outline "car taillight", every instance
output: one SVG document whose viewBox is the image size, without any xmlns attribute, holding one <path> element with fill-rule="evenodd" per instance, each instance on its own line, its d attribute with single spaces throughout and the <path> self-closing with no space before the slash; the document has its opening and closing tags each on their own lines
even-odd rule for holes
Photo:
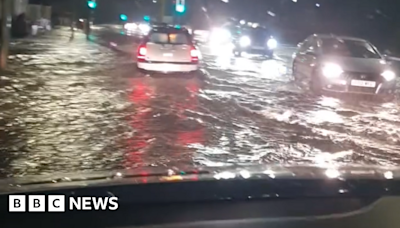
<svg viewBox="0 0 400 228">
<path fill-rule="evenodd" d="M 190 51 L 191 59 L 192 62 L 198 62 L 199 60 L 199 51 L 193 46 Z"/>
<path fill-rule="evenodd" d="M 147 51 L 147 49 L 146 44 L 141 44 L 138 48 L 137 57 L 138 61 L 144 61 L 146 57 Z"/>
</svg>

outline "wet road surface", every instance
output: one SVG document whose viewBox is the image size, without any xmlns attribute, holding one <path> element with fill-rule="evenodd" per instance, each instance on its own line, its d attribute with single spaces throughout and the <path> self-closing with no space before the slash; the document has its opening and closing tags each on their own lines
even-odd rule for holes
<svg viewBox="0 0 400 228">
<path fill-rule="evenodd" d="M 11 58 L 11 67 L 15 72 L 2 74 L 0 81 L 0 177 L 102 171 L 159 166 L 218 166 L 277 163 L 294 164 L 355 164 L 396 165 L 400 163 L 400 121 L 398 100 L 388 103 L 381 103 L 363 99 L 321 96 L 317 97 L 293 84 L 290 72 L 290 50 L 278 49 L 276 59 L 268 60 L 253 56 L 232 59 L 226 56 L 215 56 L 210 49 L 203 48 L 203 72 L 196 75 L 146 75 L 136 72 L 133 57 L 128 53 L 136 51 L 131 38 L 99 28 L 88 42 L 82 34 L 77 33 L 74 40 L 70 41 L 68 31 L 55 31 L 38 39 L 19 40 L 13 43 Z M 110 49 L 109 45 L 117 47 L 118 52 Z"/>
</svg>

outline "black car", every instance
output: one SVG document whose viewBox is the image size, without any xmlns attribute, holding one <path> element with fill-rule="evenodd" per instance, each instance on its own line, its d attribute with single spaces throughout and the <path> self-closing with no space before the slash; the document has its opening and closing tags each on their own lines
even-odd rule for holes
<svg viewBox="0 0 400 228">
<path fill-rule="evenodd" d="M 394 95 L 396 75 L 389 64 L 379 52 L 376 47 L 366 40 L 350 37 L 342 37 L 331 35 L 320 35 L 316 34 L 309 37 L 303 42 L 298 45 L 299 49 L 295 54 L 293 64 L 293 73 L 295 80 L 308 84 L 314 92 L 329 91 L 348 93 L 372 94 L 377 95 Z"/>
<path fill-rule="evenodd" d="M 235 56 L 240 56 L 244 52 L 254 54 L 259 54 L 271 57 L 273 56 L 274 49 L 277 47 L 278 43 L 277 41 L 266 28 L 258 27 L 256 28 L 245 28 L 240 30 L 233 36 L 234 52 Z"/>
</svg>

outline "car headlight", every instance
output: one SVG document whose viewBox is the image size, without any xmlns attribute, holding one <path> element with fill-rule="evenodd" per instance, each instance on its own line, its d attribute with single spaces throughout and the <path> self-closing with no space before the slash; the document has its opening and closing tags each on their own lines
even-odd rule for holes
<svg viewBox="0 0 400 228">
<path fill-rule="evenodd" d="M 393 81 L 391 80 L 395 79 L 396 75 L 393 71 L 388 70 L 384 71 L 381 75 L 382 76 L 387 80 L 385 81 Z"/>
<path fill-rule="evenodd" d="M 337 64 L 331 63 L 326 63 L 322 69 L 322 72 L 325 77 L 330 78 L 334 78 L 338 77 L 343 73 L 343 69 Z"/>
<path fill-rule="evenodd" d="M 244 36 L 240 38 L 239 42 L 241 47 L 246 47 L 250 45 L 251 44 L 251 40 L 248 36 Z"/>
<path fill-rule="evenodd" d="M 125 29 L 128 30 L 133 30 L 137 29 L 137 24 L 133 23 L 126 23 L 124 26 Z"/>
<path fill-rule="evenodd" d="M 273 39 L 275 38 L 271 38 L 267 41 L 267 45 L 269 49 L 274 49 L 276 48 L 278 44 L 277 40 Z"/>
<path fill-rule="evenodd" d="M 139 27 L 140 31 L 145 34 L 146 34 L 150 31 L 151 27 L 149 25 L 145 24 L 140 24 Z"/>
<path fill-rule="evenodd" d="M 211 35 L 211 40 L 214 42 L 218 42 L 227 40 L 231 38 L 231 34 L 228 30 L 224 29 L 214 29 Z"/>
</svg>

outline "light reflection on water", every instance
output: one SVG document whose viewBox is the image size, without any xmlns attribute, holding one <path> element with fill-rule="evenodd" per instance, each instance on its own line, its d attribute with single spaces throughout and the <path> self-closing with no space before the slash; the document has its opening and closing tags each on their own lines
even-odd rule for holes
<svg viewBox="0 0 400 228">
<path fill-rule="evenodd" d="M 213 57 L 205 56 L 206 68 L 210 73 L 209 78 L 193 77 L 189 78 L 178 75 L 162 75 L 150 77 L 135 73 L 131 60 L 85 41 L 69 44 L 63 41 L 50 40 L 45 46 L 36 47 L 42 54 L 20 53 L 13 55 L 16 62 L 13 67 L 23 67 L 18 77 L 2 76 L 0 82 L 3 86 L 0 90 L 0 135 L 0 174 L 5 175 L 23 175 L 74 172 L 86 172 L 159 166 L 168 167 L 184 165 L 193 166 L 227 166 L 235 164 L 260 164 L 277 163 L 346 164 L 350 163 L 391 165 L 400 163 L 398 140 L 400 139 L 398 109 L 397 103 L 375 104 L 360 102 L 349 103 L 338 98 L 311 96 L 305 92 L 294 90 L 288 76 L 289 66 L 282 61 L 251 58 Z"/>
</svg>

